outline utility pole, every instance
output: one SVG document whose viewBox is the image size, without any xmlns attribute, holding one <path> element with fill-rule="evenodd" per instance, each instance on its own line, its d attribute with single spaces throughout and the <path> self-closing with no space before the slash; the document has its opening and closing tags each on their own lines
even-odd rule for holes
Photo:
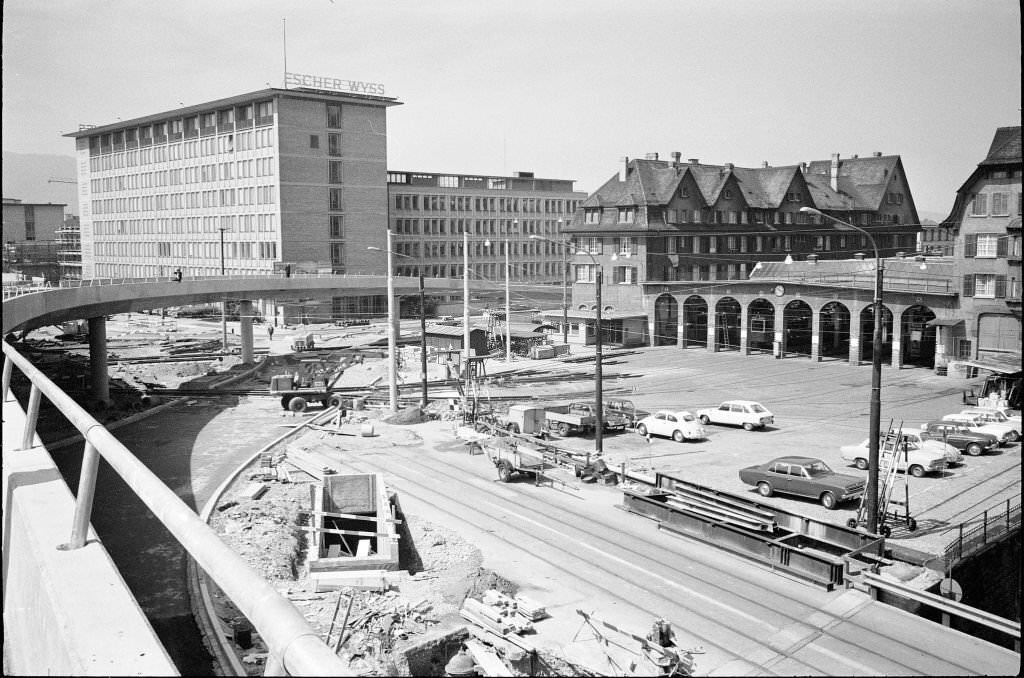
<svg viewBox="0 0 1024 678">
<path fill-rule="evenodd" d="M 420 273 L 419 278 L 420 329 L 421 333 L 420 343 L 421 353 L 421 381 L 422 385 L 421 408 L 426 408 L 428 403 L 427 357 L 426 330 L 425 296 L 424 281 L 424 276 Z"/>
</svg>

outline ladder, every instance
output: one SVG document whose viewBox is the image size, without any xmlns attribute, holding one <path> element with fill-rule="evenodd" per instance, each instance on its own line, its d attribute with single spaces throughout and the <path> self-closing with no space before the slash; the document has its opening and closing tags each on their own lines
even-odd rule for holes
<svg viewBox="0 0 1024 678">
<path fill-rule="evenodd" d="M 902 430 L 903 422 L 900 423 L 899 428 L 893 428 L 894 421 L 890 420 L 889 428 L 879 441 L 879 461 L 884 465 L 880 468 L 878 493 L 877 514 L 879 521 L 878 531 L 887 538 L 891 533 L 891 528 L 885 525 L 886 518 L 890 517 L 888 511 L 890 503 L 902 504 L 905 508 L 905 519 L 909 526 L 913 520 L 909 515 L 909 488 L 907 474 L 903 474 L 904 501 L 893 501 L 892 496 L 896 486 L 900 482 L 898 473 L 900 454 L 907 462 L 907 442 Z M 867 525 L 867 513 L 868 491 L 861 496 L 856 518 L 851 518 L 847 523 L 850 528 Z M 899 519 L 898 512 L 894 510 L 891 518 Z M 916 529 L 916 523 L 910 529 Z"/>
</svg>

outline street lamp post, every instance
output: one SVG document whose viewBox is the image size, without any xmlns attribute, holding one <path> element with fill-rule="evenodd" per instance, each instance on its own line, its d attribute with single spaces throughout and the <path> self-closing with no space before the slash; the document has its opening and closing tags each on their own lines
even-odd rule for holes
<svg viewBox="0 0 1024 678">
<path fill-rule="evenodd" d="M 567 300 L 568 280 L 568 271 L 567 248 L 563 247 L 562 250 L 562 274 L 563 279 L 562 302 L 562 324 L 563 344 L 568 344 L 568 304 Z M 561 236 L 563 220 L 559 218 L 558 223 L 558 228 L 559 236 Z"/>
<path fill-rule="evenodd" d="M 426 409 L 428 402 L 427 363 L 427 352 L 425 331 L 426 327 L 425 298 L 424 277 L 421 273 L 419 279 L 420 328 L 421 332 L 420 344 L 421 352 L 421 382 L 422 386 L 421 399 L 421 408 Z"/>
<path fill-rule="evenodd" d="M 548 241 L 562 246 L 564 253 L 569 247 L 576 251 L 581 251 L 589 257 L 595 268 L 595 330 L 596 334 L 595 357 L 595 455 L 601 455 L 603 451 L 603 432 L 604 424 L 603 401 L 603 371 L 602 348 L 602 299 L 603 271 L 602 267 L 588 250 L 579 250 L 569 242 L 564 240 L 555 240 L 537 235 L 529 235 L 531 239 Z"/>
<path fill-rule="evenodd" d="M 867 495 L 867 524 L 872 533 L 878 533 L 878 491 L 880 428 L 880 409 L 882 330 L 883 288 L 884 265 L 874 238 L 869 232 L 855 225 L 838 219 L 813 208 L 807 206 L 799 208 L 801 212 L 817 215 L 850 229 L 860 232 L 868 238 L 874 251 L 876 272 L 875 281 L 873 318 L 872 369 L 869 431 L 869 449 Z"/>
<path fill-rule="evenodd" d="M 505 248 L 505 333 L 506 364 L 512 365 L 512 358 L 510 328 L 511 313 L 510 304 L 510 277 L 511 273 L 510 260 L 510 232 L 506 229 Z M 518 230 L 518 220 L 513 220 L 512 231 Z"/>
</svg>

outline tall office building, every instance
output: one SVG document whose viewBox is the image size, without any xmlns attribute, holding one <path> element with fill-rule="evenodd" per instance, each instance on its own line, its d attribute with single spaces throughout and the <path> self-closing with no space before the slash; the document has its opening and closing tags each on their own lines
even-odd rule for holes
<svg viewBox="0 0 1024 678">
<path fill-rule="evenodd" d="M 81 211 L 82 278 L 166 276 L 179 268 L 187 275 L 249 274 L 268 273 L 283 268 L 346 273 L 370 244 L 382 246 L 387 223 L 386 150 L 386 109 L 400 102 L 392 98 L 310 89 L 277 89 L 273 88 L 69 133 L 76 140 Z"/>
</svg>

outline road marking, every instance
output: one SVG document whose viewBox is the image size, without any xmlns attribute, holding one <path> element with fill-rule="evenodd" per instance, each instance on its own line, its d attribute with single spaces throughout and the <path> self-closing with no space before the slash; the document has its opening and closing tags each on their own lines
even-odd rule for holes
<svg viewBox="0 0 1024 678">
<path fill-rule="evenodd" d="M 615 561 L 619 564 L 627 566 L 646 576 L 659 580 L 687 594 L 704 602 L 718 607 L 732 614 L 743 618 L 759 626 L 764 627 L 765 623 L 763 619 L 749 614 L 663 576 L 645 569 L 624 559 L 611 555 L 605 551 L 578 540 L 572 538 L 556 529 L 527 517 L 509 510 L 504 507 L 488 502 L 484 502 L 494 508 L 553 533 L 563 539 L 574 543 Z M 770 627 L 773 632 L 779 630 L 774 627 Z"/>
</svg>

